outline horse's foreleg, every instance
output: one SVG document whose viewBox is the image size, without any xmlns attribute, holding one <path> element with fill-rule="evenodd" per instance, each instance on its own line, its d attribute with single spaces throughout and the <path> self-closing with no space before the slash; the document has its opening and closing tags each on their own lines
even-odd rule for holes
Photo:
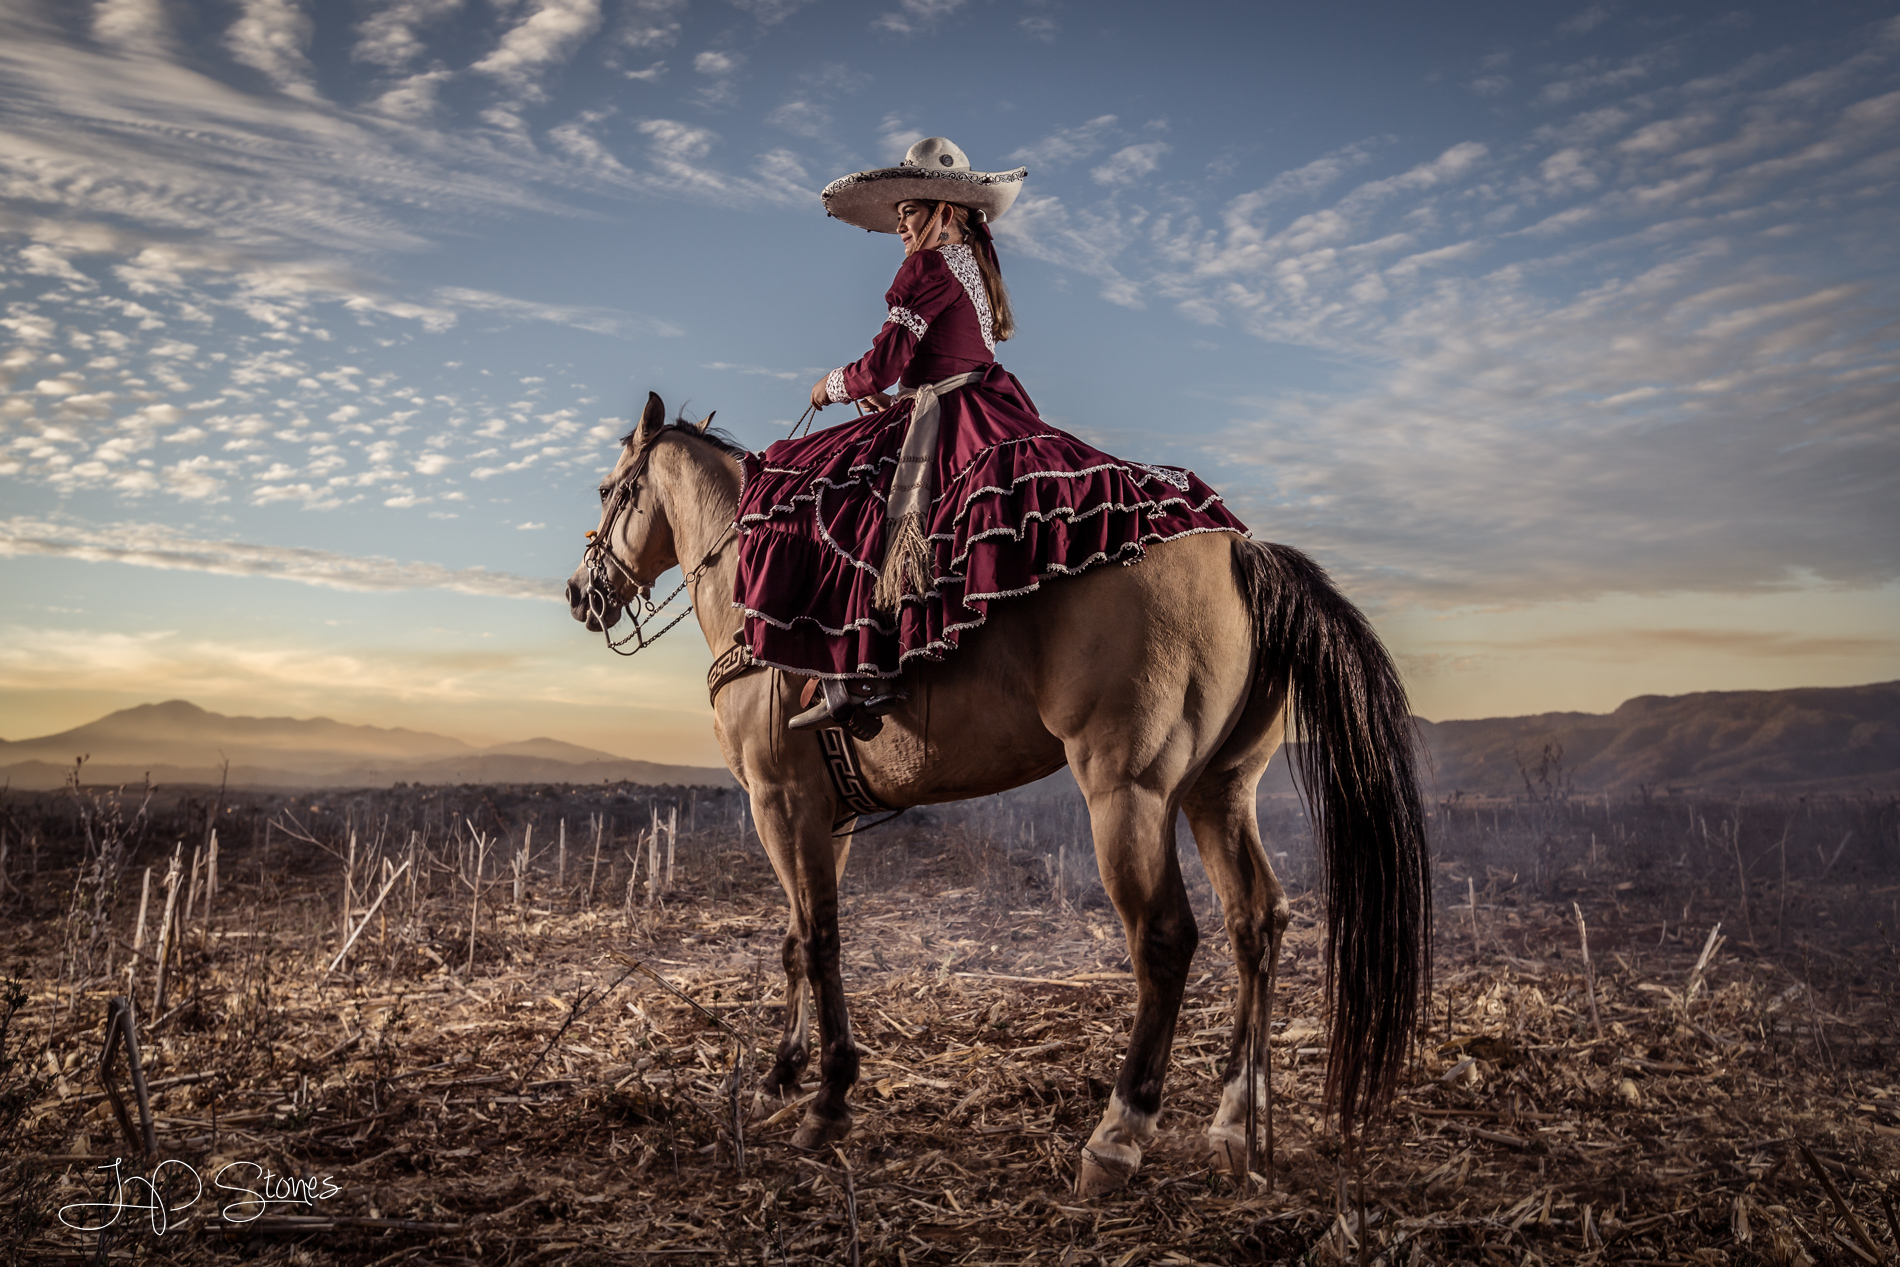
<svg viewBox="0 0 1900 1267">
<path fill-rule="evenodd" d="M 1138 788 L 1125 787 L 1090 797 L 1091 819 L 1102 880 L 1123 922 L 1137 987 L 1136 1013 L 1124 1061 L 1107 1109 L 1085 1146 L 1076 1181 L 1079 1195 L 1094 1195 L 1121 1187 L 1138 1171 L 1144 1149 L 1154 1137 L 1169 1054 L 1198 933 L 1174 849 L 1171 808 L 1162 797 Z"/>
<path fill-rule="evenodd" d="M 799 786 L 789 784 L 755 793 L 754 803 L 759 829 L 794 910 L 784 957 L 788 978 L 788 1019 L 777 1063 L 768 1084 L 781 1091 L 796 1089 L 798 1075 L 809 1057 L 805 1044 L 806 997 L 817 1019 L 820 1087 L 791 1143 L 807 1150 L 844 1137 L 852 1124 L 846 1096 L 859 1075 L 859 1056 L 852 1039 L 842 980 L 838 887 L 841 853 L 831 834 L 828 802 L 821 803 Z"/>
<path fill-rule="evenodd" d="M 1255 1168 L 1262 1149 L 1271 1150 L 1269 1057 L 1272 1000 L 1281 948 L 1291 911 L 1283 889 L 1272 871 L 1259 835 L 1253 800 L 1258 773 L 1209 771 L 1185 798 L 1184 806 L 1206 870 L 1222 904 L 1238 971 L 1235 1023 L 1220 1103 L 1207 1133 L 1218 1163 L 1231 1174 L 1242 1175 Z"/>
<path fill-rule="evenodd" d="M 786 998 L 781 1036 L 773 1067 L 764 1080 L 764 1091 L 786 1097 L 798 1093 L 801 1077 L 810 1059 L 808 1040 L 811 1009 L 803 949 L 804 939 L 795 928 L 785 936 L 782 951 L 782 962 L 786 977 Z"/>
<path fill-rule="evenodd" d="M 787 933 L 782 946 L 782 964 L 786 979 L 786 998 L 781 1035 L 772 1069 L 763 1081 L 763 1090 L 787 1098 L 796 1095 L 800 1088 L 800 1080 L 810 1061 L 809 1037 L 812 1014 L 812 995 L 805 949 L 807 938 L 798 926 L 802 908 L 797 895 L 796 862 L 787 858 L 783 877 L 793 908 L 793 928 Z M 836 838 L 834 846 L 834 877 L 837 884 L 842 882 L 852 837 L 848 834 Z"/>
</svg>

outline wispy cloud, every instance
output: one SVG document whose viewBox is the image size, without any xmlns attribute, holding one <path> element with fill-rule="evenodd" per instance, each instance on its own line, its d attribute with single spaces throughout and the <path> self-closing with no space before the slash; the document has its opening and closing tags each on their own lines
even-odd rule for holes
<svg viewBox="0 0 1900 1267">
<path fill-rule="evenodd" d="M 597 30 L 601 22 L 600 0 L 534 0 L 533 7 L 520 22 L 507 31 L 495 49 L 472 65 L 471 70 L 498 78 L 528 100 L 545 100 L 546 94 L 541 84 L 542 77 L 554 67 L 567 61 L 577 47 Z"/>
<path fill-rule="evenodd" d="M 1107 185 L 1125 185 L 1139 181 L 1155 172 L 1160 165 L 1161 159 L 1174 147 L 1164 142 L 1148 142 L 1125 147 L 1113 154 L 1106 163 L 1094 169 L 1091 174 L 1096 183 Z"/>
<path fill-rule="evenodd" d="M 687 0 L 632 0 L 622 8 L 622 18 L 613 38 L 618 44 L 631 49 L 664 49 L 672 46 L 677 40 L 681 27 L 680 16 L 687 8 Z"/>
<path fill-rule="evenodd" d="M 241 0 L 239 17 L 226 32 L 226 43 L 236 61 L 260 71 L 285 93 L 315 99 L 314 70 L 306 52 L 314 28 L 313 23 L 294 0 Z"/>
<path fill-rule="evenodd" d="M 1900 639 L 1849 635 L 1827 636 L 1789 630 L 1682 627 L 1593 630 L 1573 635 L 1549 635 L 1516 640 L 1499 646 L 1516 651 L 1558 650 L 1591 658 L 1638 662 L 1662 654 L 1689 653 L 1762 659 L 1868 658 L 1891 655 L 1900 648 Z"/>
<path fill-rule="evenodd" d="M 727 0 L 736 8 L 749 14 L 763 26 L 774 26 L 813 1 L 811 0 Z"/>
<path fill-rule="evenodd" d="M 153 53 L 160 51 L 171 42 L 172 28 L 166 18 L 161 0 L 99 0 L 94 9 L 92 33 L 100 42 L 134 52 Z"/>
<path fill-rule="evenodd" d="M 1561 34 L 1573 36 L 1585 34 L 1608 21 L 1611 15 L 1609 7 L 1601 3 L 1594 3 L 1559 24 L 1558 30 Z"/>
<path fill-rule="evenodd" d="M 224 704 L 236 711 L 263 697 L 275 708 L 297 705 L 330 714 L 340 696 L 406 701 L 471 701 L 496 692 L 498 681 L 530 667 L 519 653 L 489 650 L 404 651 L 385 648 L 336 650 L 288 640 L 245 641 L 166 630 L 132 633 L 11 625 L 0 632 L 0 686 L 16 690 L 119 691 L 141 694 L 161 689 L 170 696 Z"/>
<path fill-rule="evenodd" d="M 1310 545 L 1350 572 L 1363 592 L 1438 605 L 1689 591 L 1739 592 L 1820 582 L 1865 586 L 1900 576 L 1900 402 L 1892 278 L 1864 276 L 1824 243 L 1877 240 L 1877 211 L 1900 169 L 1890 140 L 1900 115 L 1891 48 L 1778 82 L 1751 71 L 1668 86 L 1666 52 L 1562 68 L 1565 100 L 1641 82 L 1644 90 L 1558 119 L 1528 138 L 1469 140 L 1384 174 L 1368 170 L 1397 156 L 1393 141 L 1372 139 L 1296 168 L 1219 206 L 1157 215 L 1068 187 L 1029 189 L 997 230 L 1009 247 L 1096 277 L 1105 298 L 1127 304 L 1170 302 L 1184 315 L 1319 352 L 1354 368 L 1356 390 L 1290 392 L 1233 406 L 1235 422 L 1206 452 L 1232 471 L 1257 532 Z M 1039 142 L 1042 158 L 1060 159 L 1112 144 L 1106 122 Z"/>
<path fill-rule="evenodd" d="M 427 50 L 421 32 L 429 26 L 459 11 L 465 0 L 383 0 L 382 5 L 360 23 L 352 50 L 352 58 L 390 69 L 407 67 Z"/>
<path fill-rule="evenodd" d="M 874 29 L 902 36 L 912 36 L 934 30 L 942 20 L 963 7 L 967 0 L 900 0 L 899 9 L 878 16 L 872 23 Z"/>
<path fill-rule="evenodd" d="M 1046 43 L 1053 43 L 1060 32 L 1060 25 L 1056 20 L 1045 15 L 1028 15 L 1018 20 L 1018 27 L 1028 37 Z"/>
<path fill-rule="evenodd" d="M 1117 116 L 1108 114 L 1097 117 L 1077 126 L 1060 129 L 1036 142 L 1021 148 L 1007 156 L 1007 161 L 1042 168 L 1055 168 L 1090 157 L 1105 148 L 1118 123 Z"/>
<path fill-rule="evenodd" d="M 197 539 L 162 525 L 131 523 L 107 525 L 62 523 L 17 516 L 0 522 L 0 557 L 45 557 L 237 576 L 266 577 L 339 590 L 375 592 L 433 589 L 485 597 L 554 601 L 561 599 L 559 583 L 478 568 L 452 569 L 429 563 L 404 563 L 385 558 L 348 556 L 313 549 Z"/>
<path fill-rule="evenodd" d="M 705 363 L 702 368 L 739 374 L 745 376 L 764 377 L 784 381 L 808 381 L 828 371 L 821 368 L 807 368 L 796 370 L 778 370 L 760 366 L 723 362 Z"/>
</svg>

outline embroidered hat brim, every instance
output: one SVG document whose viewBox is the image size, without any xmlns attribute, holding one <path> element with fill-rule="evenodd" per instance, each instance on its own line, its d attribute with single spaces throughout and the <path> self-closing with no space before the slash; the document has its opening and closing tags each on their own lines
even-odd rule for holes
<svg viewBox="0 0 1900 1267">
<path fill-rule="evenodd" d="M 869 231 L 896 234 L 900 228 L 896 207 L 905 200 L 946 201 L 968 206 L 992 223 L 1009 209 L 1020 192 L 1029 169 L 990 173 L 967 170 L 929 170 L 912 165 L 858 172 L 832 181 L 820 194 L 828 215 Z"/>
</svg>

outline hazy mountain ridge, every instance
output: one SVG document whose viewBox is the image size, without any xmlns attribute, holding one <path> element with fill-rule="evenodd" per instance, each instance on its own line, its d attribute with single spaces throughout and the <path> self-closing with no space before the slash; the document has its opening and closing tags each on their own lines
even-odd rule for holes
<svg viewBox="0 0 1900 1267">
<path fill-rule="evenodd" d="M 297 788 L 341 786 L 375 787 L 407 782 L 434 784 L 628 781 L 647 784 L 731 785 L 726 770 L 640 761 L 544 737 L 478 748 L 459 739 L 408 729 L 350 725 L 329 719 L 227 717 L 178 699 L 124 710 L 59 734 L 11 742 L 0 740 L 0 778 L 23 790 L 61 787 L 78 756 L 89 755 L 82 778 L 89 784 L 139 783 L 149 775 L 157 783 L 216 783 L 226 776 L 221 765 L 228 759 L 230 785 Z"/>
<path fill-rule="evenodd" d="M 1900 789 L 1900 681 L 1852 687 L 1723 692 L 1636 697 L 1609 714 L 1554 713 L 1523 717 L 1418 723 L 1432 766 L 1430 778 L 1440 793 L 1510 794 L 1525 790 L 1520 760 L 1535 773 L 1546 744 L 1562 750 L 1560 773 L 1580 791 L 1632 790 L 1644 786 L 1660 788 Z"/>
<path fill-rule="evenodd" d="M 1703 693 L 1632 698 L 1610 714 L 1562 713 L 1417 724 L 1427 757 L 1426 785 L 1438 794 L 1510 795 L 1524 791 L 1523 766 L 1535 773 L 1547 745 L 1563 753 L 1552 773 L 1580 792 L 1656 789 L 1900 790 L 1900 681 L 1853 687 Z M 228 757 L 230 785 L 279 788 L 384 787 L 397 783 L 587 783 L 603 781 L 731 787 L 727 770 L 634 760 L 542 737 L 480 748 L 450 737 L 407 729 L 354 726 L 328 719 L 225 717 L 180 700 L 128 709 L 57 735 L 0 743 L 0 779 L 25 790 L 62 786 L 76 756 L 90 754 L 83 779 L 94 785 L 143 782 L 216 784 Z M 1279 755 L 1263 781 L 1262 792 L 1290 792 L 1285 754 Z"/>
</svg>

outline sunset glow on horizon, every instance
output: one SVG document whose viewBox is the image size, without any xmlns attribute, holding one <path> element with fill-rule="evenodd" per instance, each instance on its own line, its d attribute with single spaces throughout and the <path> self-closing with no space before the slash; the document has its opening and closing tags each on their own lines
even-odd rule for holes
<svg viewBox="0 0 1900 1267">
<path fill-rule="evenodd" d="M 618 660 L 570 618 L 558 592 L 597 513 L 593 489 L 648 389 L 759 449 L 787 432 L 814 380 L 869 346 L 900 247 L 825 219 L 816 191 L 836 175 L 892 162 L 921 135 L 948 135 L 984 170 L 1027 165 L 1026 191 L 996 231 L 1022 334 L 997 352 L 1052 422 L 1128 459 L 1192 466 L 1255 532 L 1312 553 L 1371 615 L 1406 671 L 1416 711 L 1432 720 L 1610 708 L 1635 695 L 1853 684 L 1900 678 L 1900 346 L 1893 223 L 1900 217 L 1900 13 L 1874 4 L 1345 7 L 936 0 L 379 0 L 358 4 L 18 0 L 0 19 L 0 739 L 53 733 L 134 704 L 182 698 L 223 714 L 327 716 L 493 743 L 543 735 L 654 762 L 718 765 L 703 677 L 712 655 L 690 622 L 642 657 Z"/>
</svg>

